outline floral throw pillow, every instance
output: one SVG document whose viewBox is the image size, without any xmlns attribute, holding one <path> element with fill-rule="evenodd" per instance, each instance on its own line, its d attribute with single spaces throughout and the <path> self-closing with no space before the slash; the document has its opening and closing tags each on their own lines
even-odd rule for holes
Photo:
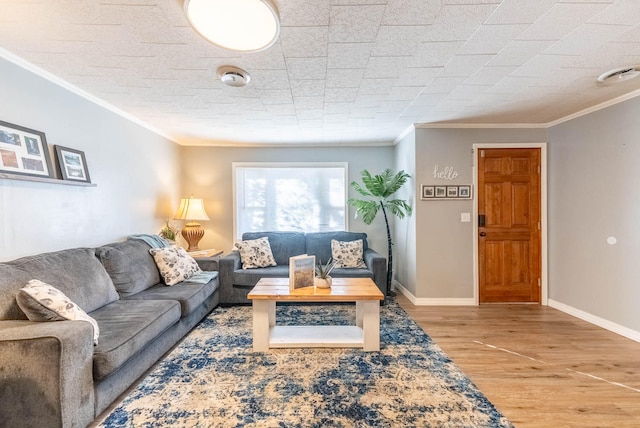
<svg viewBox="0 0 640 428">
<path fill-rule="evenodd" d="M 366 268 L 366 265 L 363 259 L 363 243 L 362 239 L 352 241 L 341 241 L 331 240 L 332 257 L 336 262 L 336 268 Z"/>
<path fill-rule="evenodd" d="M 153 248 L 148 251 L 153 257 L 163 279 L 166 285 L 170 286 L 189 279 L 195 274 L 201 272 L 201 270 L 195 259 L 188 254 L 184 248 L 178 247 L 171 247 L 167 248 Z"/>
<path fill-rule="evenodd" d="M 259 239 L 236 242 L 235 245 L 241 255 L 242 269 L 248 269 L 272 266 L 278 266 L 273 256 L 269 242 L 268 237 L 264 237 Z"/>
<path fill-rule="evenodd" d="M 26 286 L 20 289 L 16 297 L 16 301 L 29 320 L 34 321 L 50 321 L 73 320 L 80 320 L 89 322 L 93 327 L 93 336 L 94 344 L 97 345 L 100 332 L 96 320 L 90 316 L 76 304 L 69 299 L 62 291 L 50 285 L 39 280 L 34 279 L 28 282 Z"/>
</svg>

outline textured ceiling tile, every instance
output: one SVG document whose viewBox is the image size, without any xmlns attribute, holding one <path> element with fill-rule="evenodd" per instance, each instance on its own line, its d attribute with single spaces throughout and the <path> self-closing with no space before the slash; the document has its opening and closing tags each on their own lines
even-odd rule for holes
<svg viewBox="0 0 640 428">
<path fill-rule="evenodd" d="M 382 20 L 382 25 L 426 25 L 431 24 L 440 10 L 441 6 L 441 0 L 389 0 Z"/>
<path fill-rule="evenodd" d="M 313 109 L 321 109 L 324 105 L 324 96 L 319 96 L 317 97 L 294 97 L 294 102 L 296 110 Z"/>
<path fill-rule="evenodd" d="M 294 97 L 305 96 L 323 96 L 325 91 L 325 80 L 291 80 L 290 83 L 291 88 L 291 92 Z"/>
<path fill-rule="evenodd" d="M 310 57 L 327 56 L 328 27 L 282 27 L 280 40 L 284 55 L 289 58 L 296 57 Z"/>
<path fill-rule="evenodd" d="M 382 79 L 362 79 L 358 91 L 359 94 L 364 95 L 373 95 L 377 94 L 382 95 L 387 95 L 394 83 L 395 82 L 391 79 L 380 78 Z"/>
<path fill-rule="evenodd" d="M 366 68 L 369 60 L 370 54 L 373 44 L 371 43 L 329 43 L 328 48 L 327 67 L 331 69 L 352 68 L 350 69 Z"/>
<path fill-rule="evenodd" d="M 537 0 L 533 1 L 511 0 L 504 0 L 491 16 L 487 19 L 486 24 L 530 24 L 534 22 L 553 6 L 557 0 Z"/>
<path fill-rule="evenodd" d="M 352 108 L 352 103 L 334 103 L 326 102 L 324 105 L 324 110 L 325 114 L 349 114 Z"/>
<path fill-rule="evenodd" d="M 537 21 L 530 26 L 517 37 L 518 40 L 558 40 L 565 36 L 605 8 L 607 5 L 602 3 L 588 4 L 576 4 L 558 3 L 549 10 Z"/>
<path fill-rule="evenodd" d="M 455 41 L 451 42 L 430 42 L 422 43 L 418 51 L 417 51 L 410 64 L 411 67 L 420 67 L 424 68 L 429 67 L 442 67 L 449 62 L 464 43 L 461 41 Z"/>
<path fill-rule="evenodd" d="M 528 26 L 519 24 L 510 24 L 506 25 L 481 25 L 473 35 L 461 48 L 457 54 L 497 54 L 508 45 L 510 41 L 516 38 Z"/>
<path fill-rule="evenodd" d="M 640 3 L 636 0 L 620 0 L 616 2 L 615 7 L 611 6 L 606 9 L 590 20 L 589 23 L 616 25 L 631 25 L 629 26 L 637 25 L 640 21 Z"/>
<path fill-rule="evenodd" d="M 293 100 L 292 96 L 291 91 L 282 89 L 265 89 L 260 91 L 262 97 L 262 102 L 264 105 L 275 104 L 293 104 Z"/>
<path fill-rule="evenodd" d="M 466 86 L 467 85 L 493 85 L 511 73 L 519 67 L 514 66 L 498 67 L 486 66 L 481 68 L 468 79 L 464 82 Z"/>
<path fill-rule="evenodd" d="M 365 6 L 331 6 L 330 30 L 329 35 L 329 42 L 374 42 L 377 34 L 381 19 L 385 9 L 384 6 L 376 5 L 367 5 Z"/>
<path fill-rule="evenodd" d="M 413 67 L 401 70 L 399 78 L 394 82 L 395 86 L 428 86 L 433 80 L 436 77 L 441 73 L 442 69 L 438 68 L 417 68 Z"/>
<path fill-rule="evenodd" d="M 359 92 L 358 88 L 327 88 L 324 94 L 324 98 L 326 102 L 354 102 Z"/>
<path fill-rule="evenodd" d="M 528 62 L 511 73 L 511 76 L 518 77 L 537 77 L 556 76 L 561 73 L 561 68 L 571 62 L 571 58 L 566 56 L 554 55 L 546 55 L 538 55 Z"/>
<path fill-rule="evenodd" d="M 470 101 L 476 98 L 486 92 L 492 85 L 461 85 L 451 92 L 448 99 L 453 100 L 459 100 Z"/>
<path fill-rule="evenodd" d="M 456 55 L 449 61 L 443 69 L 441 69 L 440 76 L 455 77 L 468 77 L 474 74 L 492 58 L 492 55 Z"/>
<path fill-rule="evenodd" d="M 414 99 L 423 92 L 424 88 L 419 86 L 411 87 L 406 86 L 404 87 L 396 87 L 392 88 L 386 99 L 390 101 L 410 101 Z"/>
<path fill-rule="evenodd" d="M 622 35 L 630 27 L 612 25 L 592 24 L 584 24 L 570 34 L 547 49 L 543 53 L 558 55 L 577 55 L 584 54 L 590 50 L 594 49 Z"/>
<path fill-rule="evenodd" d="M 290 80 L 291 79 L 310 79 L 314 80 L 321 79 L 325 79 L 327 66 L 327 58 L 323 57 L 319 57 L 315 58 L 290 58 L 286 60 Z"/>
<path fill-rule="evenodd" d="M 422 41 L 430 42 L 465 41 L 474 34 L 478 26 L 482 24 L 491 14 L 497 6 L 496 4 L 480 4 L 476 5 L 451 5 L 443 6 L 440 12 L 423 37 Z"/>
<path fill-rule="evenodd" d="M 517 40 L 510 43 L 498 54 L 491 59 L 486 65 L 489 66 L 520 66 L 553 45 L 553 41 L 523 41 Z"/>
<path fill-rule="evenodd" d="M 329 25 L 330 6 L 328 2 L 324 1 L 286 0 L 284 1 L 278 1 L 277 5 L 282 27 L 289 26 L 325 26 Z"/>
<path fill-rule="evenodd" d="M 422 36 L 426 31 L 426 27 L 420 26 L 384 26 L 379 29 L 373 49 L 371 51 L 371 56 L 413 56 L 420 47 Z"/>
<path fill-rule="evenodd" d="M 409 57 L 371 57 L 367 66 L 364 77 L 372 79 L 379 78 L 398 78 L 403 70 L 407 67 L 411 60 Z"/>
<path fill-rule="evenodd" d="M 327 69 L 326 76 L 326 88 L 340 88 L 359 87 L 365 72 L 365 69 Z"/>
<path fill-rule="evenodd" d="M 250 72 L 252 79 L 250 83 L 251 86 L 257 89 L 289 89 L 289 76 L 287 70 L 256 70 Z"/>
</svg>

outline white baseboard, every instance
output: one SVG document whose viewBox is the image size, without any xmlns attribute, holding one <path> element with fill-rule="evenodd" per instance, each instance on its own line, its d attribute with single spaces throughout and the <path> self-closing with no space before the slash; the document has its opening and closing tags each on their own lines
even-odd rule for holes
<svg viewBox="0 0 640 428">
<path fill-rule="evenodd" d="M 548 306 L 556 309 L 595 325 L 640 343 L 640 332 L 628 328 L 578 309 L 551 299 L 548 299 Z"/>
<path fill-rule="evenodd" d="M 474 306 L 476 301 L 472 298 L 417 298 L 397 281 L 394 281 L 393 285 L 395 289 L 403 294 L 410 302 L 416 306 Z"/>
</svg>

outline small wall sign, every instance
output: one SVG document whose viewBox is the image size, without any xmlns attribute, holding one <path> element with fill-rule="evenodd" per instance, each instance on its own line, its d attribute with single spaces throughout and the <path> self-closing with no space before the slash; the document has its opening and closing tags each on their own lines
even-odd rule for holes
<svg viewBox="0 0 640 428">
<path fill-rule="evenodd" d="M 433 174 L 433 178 L 436 179 L 448 180 L 450 181 L 456 179 L 460 174 L 455 170 L 453 166 L 445 166 L 444 170 L 440 170 L 437 163 L 434 168 Z"/>
</svg>

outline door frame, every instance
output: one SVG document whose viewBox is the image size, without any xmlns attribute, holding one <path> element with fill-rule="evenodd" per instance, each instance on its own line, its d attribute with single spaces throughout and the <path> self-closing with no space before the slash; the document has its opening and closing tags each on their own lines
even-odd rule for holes
<svg viewBox="0 0 640 428">
<path fill-rule="evenodd" d="M 478 154 L 481 149 L 537 148 L 540 149 L 540 183 L 541 234 L 541 285 L 540 304 L 545 306 L 548 305 L 548 285 L 547 242 L 548 238 L 547 231 L 547 142 L 539 143 L 473 143 L 473 186 L 476 195 L 473 199 L 472 231 L 473 235 L 473 282 L 474 304 L 479 306 L 479 276 L 478 235 L 479 231 L 478 224 L 478 193 L 477 189 L 478 183 Z"/>
</svg>

